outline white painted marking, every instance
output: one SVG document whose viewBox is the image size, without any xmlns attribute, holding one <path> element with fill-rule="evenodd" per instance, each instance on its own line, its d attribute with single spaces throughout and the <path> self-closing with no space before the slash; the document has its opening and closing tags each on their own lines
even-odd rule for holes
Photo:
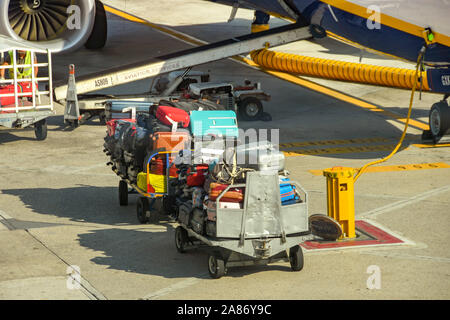
<svg viewBox="0 0 450 320">
<path fill-rule="evenodd" d="M 11 217 L 4 212 L 5 211 L 0 210 L 0 231 L 5 231 L 14 229 L 13 226 L 6 220 L 12 219 L 12 217 Z"/>
<path fill-rule="evenodd" d="M 386 257 L 391 258 L 403 259 L 416 260 L 425 260 L 429 261 L 446 263 L 450 263 L 450 258 L 438 257 L 429 256 L 425 256 L 409 254 L 402 253 L 382 252 L 363 252 L 362 254 L 374 255 Z"/>
<path fill-rule="evenodd" d="M 157 291 L 149 294 L 143 297 L 142 300 L 153 300 L 169 294 L 175 291 L 183 289 L 193 285 L 202 280 L 201 277 L 206 276 L 206 274 L 201 274 L 200 273 L 199 278 L 189 278 L 168 286 Z"/>
<path fill-rule="evenodd" d="M 373 210 L 367 212 L 360 215 L 360 217 L 370 217 L 372 218 L 381 214 L 400 209 L 406 206 L 414 204 L 432 196 L 435 196 L 450 190 L 450 184 L 442 187 L 430 190 L 421 194 L 411 197 L 407 199 L 392 203 Z"/>
</svg>

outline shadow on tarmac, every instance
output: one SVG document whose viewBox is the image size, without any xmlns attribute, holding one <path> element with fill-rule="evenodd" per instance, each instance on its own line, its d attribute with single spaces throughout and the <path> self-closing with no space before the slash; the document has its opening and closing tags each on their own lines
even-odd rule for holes
<svg viewBox="0 0 450 320">
<path fill-rule="evenodd" d="M 110 269 L 120 270 L 130 272 L 160 276 L 166 278 L 184 278 L 189 277 L 201 279 L 210 279 L 207 264 L 207 247 L 192 248 L 183 254 L 178 253 L 175 244 L 175 230 L 173 226 L 167 223 L 158 223 L 167 226 L 167 232 L 154 232 L 146 230 L 105 229 L 101 230 L 94 230 L 90 233 L 80 234 L 78 240 L 81 246 L 97 251 L 101 251 L 103 255 L 90 260 L 95 263 L 106 266 Z M 292 272 L 288 262 L 284 265 L 276 264 L 264 266 L 238 267 L 229 268 L 226 277 L 240 277 L 264 271 L 275 271 Z"/>
<path fill-rule="evenodd" d="M 72 188 L 53 189 L 47 188 L 25 189 L 10 189 L 2 190 L 3 194 L 18 196 L 24 204 L 38 214 L 51 215 L 70 219 L 75 222 L 84 222 L 111 225 L 109 229 L 94 229 L 86 233 L 79 234 L 78 239 L 80 246 L 103 253 L 90 260 L 96 264 L 106 266 L 110 269 L 136 273 L 156 275 L 167 278 L 181 278 L 192 277 L 202 279 L 209 279 L 207 268 L 207 247 L 191 248 L 184 254 L 178 253 L 175 246 L 175 229 L 166 216 L 161 215 L 158 223 L 154 224 L 140 225 L 136 218 L 135 205 L 137 197 L 130 196 L 128 207 L 120 207 L 117 198 L 117 188 L 80 185 Z M 278 270 L 291 272 L 287 262 L 285 266 L 277 264 L 276 265 L 230 268 L 226 276 L 233 277 L 241 277 L 258 272 Z M 142 226 L 139 230 L 116 228 L 120 226 L 127 226 L 129 225 Z M 151 230 L 154 225 L 158 225 L 158 230 Z M 161 226 L 166 227 L 166 231 L 161 230 Z"/>
<path fill-rule="evenodd" d="M 135 225 L 139 224 L 134 206 L 136 197 L 130 196 L 129 201 L 129 206 L 125 207 L 119 206 L 118 199 L 118 190 L 114 187 L 100 187 L 84 185 L 79 185 L 76 187 L 55 189 L 51 188 L 15 189 L 4 189 L 1 193 L 19 197 L 26 207 L 39 214 L 68 218 L 72 221 L 77 222 L 83 222 L 113 225 Z"/>
</svg>

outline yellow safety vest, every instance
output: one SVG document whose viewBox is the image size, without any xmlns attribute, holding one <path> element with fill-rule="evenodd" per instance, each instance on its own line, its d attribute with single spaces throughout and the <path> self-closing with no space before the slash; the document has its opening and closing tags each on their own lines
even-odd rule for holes
<svg viewBox="0 0 450 320">
<path fill-rule="evenodd" d="M 32 74 L 32 68 L 30 67 L 25 67 L 24 69 L 23 67 L 21 72 L 19 67 L 18 69 L 17 67 L 17 79 L 31 78 Z M 26 54 L 25 58 L 25 62 L 23 64 L 27 65 L 31 65 L 31 56 L 32 56 L 30 51 L 27 51 Z M 13 65 L 14 58 L 13 55 L 13 51 L 9 51 L 10 61 L 11 65 Z M 12 80 L 14 77 L 14 69 L 10 68 L 12 69 L 9 69 L 9 76 Z M 18 62 L 17 59 L 16 62 Z"/>
</svg>

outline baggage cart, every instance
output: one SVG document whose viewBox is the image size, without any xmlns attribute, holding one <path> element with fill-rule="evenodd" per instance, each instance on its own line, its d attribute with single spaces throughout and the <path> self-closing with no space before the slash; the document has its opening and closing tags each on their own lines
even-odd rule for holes
<svg viewBox="0 0 450 320">
<path fill-rule="evenodd" d="M 157 199 L 165 200 L 169 195 L 170 188 L 169 183 L 170 177 L 170 170 L 173 163 L 170 162 L 170 155 L 179 153 L 179 151 L 156 151 L 149 156 L 146 165 L 146 172 L 142 172 L 138 174 L 138 180 L 136 184 L 127 179 L 120 179 L 118 189 L 119 203 L 122 207 L 128 205 L 128 194 L 140 194 L 136 205 L 136 210 L 138 221 L 143 224 L 153 220 L 156 218 L 152 214 L 153 207 Z M 152 175 L 150 171 L 150 164 L 151 160 L 160 155 L 165 155 L 166 170 L 164 175 Z M 154 176 L 160 176 L 156 180 L 151 178 Z M 117 173 L 117 169 L 113 170 Z M 158 184 L 156 186 L 155 180 Z"/>
<path fill-rule="evenodd" d="M 52 73 L 51 54 L 49 50 L 35 46 L 30 46 L 24 47 L 23 43 L 14 40 L 0 35 L 0 69 L 7 71 L 9 77 L 6 79 L 0 79 L 0 126 L 10 129 L 19 129 L 34 126 L 36 136 L 37 140 L 44 140 L 47 136 L 47 125 L 46 118 L 54 114 L 53 105 Z M 31 63 L 27 65 L 23 64 L 19 65 L 16 60 L 17 52 L 20 50 L 30 52 L 32 58 Z M 31 68 L 33 71 L 29 77 L 18 78 L 19 70 L 24 68 Z M 35 63 L 34 58 L 36 54 L 47 55 L 47 62 L 43 63 Z M 13 66 L 9 65 L 3 65 L 5 57 L 9 56 L 11 51 L 12 61 Z M 35 76 L 34 68 L 39 68 L 39 73 L 47 73 L 47 75 L 41 76 Z"/>
<path fill-rule="evenodd" d="M 183 254 L 189 246 L 206 246 L 208 253 L 208 272 L 212 278 L 219 278 L 225 275 L 228 267 L 252 265 L 262 265 L 282 260 L 289 261 L 293 271 L 300 271 L 303 267 L 304 260 L 300 243 L 313 238 L 309 228 L 308 217 L 308 194 L 297 181 L 291 181 L 302 196 L 301 202 L 281 206 L 279 179 L 278 173 L 274 171 L 256 171 L 247 173 L 246 183 L 230 185 L 222 192 L 216 200 L 216 237 L 202 235 L 194 231 L 191 226 L 180 221 L 175 231 L 175 244 L 178 251 Z M 241 188 L 245 186 L 245 195 L 242 209 L 232 208 L 220 208 L 219 201 L 230 188 Z"/>
</svg>

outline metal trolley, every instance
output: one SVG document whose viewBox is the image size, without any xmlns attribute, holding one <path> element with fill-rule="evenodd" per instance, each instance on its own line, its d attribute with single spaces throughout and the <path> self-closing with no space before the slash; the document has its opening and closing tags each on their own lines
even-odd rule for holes
<svg viewBox="0 0 450 320">
<path fill-rule="evenodd" d="M 13 97 L 14 103 L 0 106 L 0 126 L 12 129 L 21 128 L 25 128 L 34 125 L 37 140 L 44 140 L 47 136 L 47 127 L 46 118 L 54 114 L 53 107 L 52 66 L 50 51 L 36 46 L 30 46 L 24 47 L 22 43 L 0 35 L 0 54 L 2 58 L 12 52 L 13 61 L 12 62 L 13 66 L 0 64 L 0 69 L 9 70 L 11 79 L 0 80 L 0 88 L 9 85 L 13 85 L 14 91 L 10 93 L 0 93 L 0 100 Z M 16 52 L 20 50 L 31 52 L 31 64 L 27 65 L 18 65 L 16 59 Z M 32 68 L 33 71 L 30 77 L 18 79 L 18 68 Z M 34 71 L 34 67 L 47 68 L 48 72 L 48 76 L 42 77 L 36 77 Z M 38 53 L 47 55 L 47 62 L 43 63 L 35 63 L 33 56 Z M 30 86 L 31 83 L 31 92 L 20 92 L 23 86 Z M 39 89 L 45 86 L 45 91 Z M 45 99 L 40 98 L 45 95 Z"/>
<path fill-rule="evenodd" d="M 216 237 L 205 236 L 197 233 L 188 225 L 180 222 L 175 231 L 175 243 L 178 251 L 183 254 L 188 247 L 197 243 L 205 245 L 209 251 L 208 260 L 208 270 L 211 278 L 219 278 L 225 275 L 228 267 L 251 265 L 263 265 L 281 260 L 290 262 L 292 270 L 299 271 L 303 268 L 304 260 L 300 243 L 314 238 L 309 231 L 308 214 L 308 195 L 298 182 L 290 181 L 300 193 L 302 201 L 298 203 L 287 205 L 281 205 L 278 174 L 274 172 L 255 171 L 247 173 L 246 184 L 229 185 L 216 200 Z M 220 209 L 219 201 L 228 190 L 237 187 L 245 187 L 245 193 L 243 209 Z"/>
<path fill-rule="evenodd" d="M 120 205 L 128 205 L 128 194 L 139 194 L 139 196 L 136 207 L 137 217 L 140 223 L 146 223 L 152 220 L 151 211 L 157 199 L 163 199 L 169 195 L 169 190 L 170 168 L 173 163 L 171 163 L 169 155 L 179 153 L 179 151 L 157 151 L 149 157 L 146 163 L 146 172 L 138 174 L 138 181 L 145 176 L 147 189 L 145 190 L 138 186 L 142 183 L 133 183 L 127 179 L 120 180 L 118 189 L 119 201 Z M 150 161 L 158 155 L 166 155 L 165 160 L 165 166 L 166 168 L 165 175 L 162 175 L 165 182 L 165 192 L 149 192 L 149 187 L 153 187 L 150 182 Z M 127 186 L 130 185 L 130 190 Z"/>
</svg>

